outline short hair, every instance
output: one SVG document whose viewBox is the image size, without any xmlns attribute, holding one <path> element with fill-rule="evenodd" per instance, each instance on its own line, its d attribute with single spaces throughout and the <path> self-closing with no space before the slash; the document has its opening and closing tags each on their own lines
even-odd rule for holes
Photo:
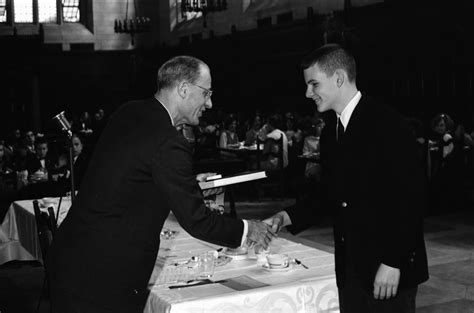
<svg viewBox="0 0 474 313">
<path fill-rule="evenodd" d="M 38 137 L 36 141 L 35 142 L 35 146 L 40 146 L 38 145 L 44 144 L 48 145 L 48 140 L 47 142 L 46 138 L 42 137 Z"/>
<path fill-rule="evenodd" d="M 282 120 L 281 115 L 277 114 L 272 114 L 268 119 L 267 123 L 272 127 L 277 129 L 281 129 L 282 127 Z"/>
<path fill-rule="evenodd" d="M 439 114 L 432 118 L 432 119 L 430 122 L 430 126 L 433 131 L 437 125 L 442 121 L 444 121 L 446 126 L 446 131 L 450 132 L 451 131 L 454 129 L 454 122 L 452 118 L 449 115 L 445 114 Z"/>
<path fill-rule="evenodd" d="M 201 74 L 201 66 L 207 66 L 204 62 L 194 57 L 188 56 L 177 56 L 165 62 L 159 69 L 157 76 L 157 87 L 158 91 L 169 88 L 174 87 L 178 83 L 183 80 L 189 81 L 191 83 L 195 83 L 199 78 Z"/>
<path fill-rule="evenodd" d="M 356 63 L 354 57 L 346 50 L 337 44 L 328 44 L 323 46 L 322 46 L 306 55 L 301 62 L 301 66 L 304 70 L 316 64 L 328 76 L 332 76 L 337 69 L 342 69 L 346 71 L 350 82 L 354 82 L 356 78 Z"/>
<path fill-rule="evenodd" d="M 226 129 L 228 129 L 230 125 L 231 126 L 234 121 L 237 122 L 238 122 L 236 118 L 231 116 L 229 116 L 225 118 L 223 122 L 225 130 Z"/>
<path fill-rule="evenodd" d="M 82 133 L 75 133 L 77 132 L 73 133 L 72 138 L 78 138 L 80 141 L 82 145 L 84 142 L 84 135 L 80 134 Z"/>
</svg>

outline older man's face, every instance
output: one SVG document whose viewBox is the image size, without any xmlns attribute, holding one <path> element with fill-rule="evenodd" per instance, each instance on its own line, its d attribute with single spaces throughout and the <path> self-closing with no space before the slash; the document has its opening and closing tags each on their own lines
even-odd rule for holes
<svg viewBox="0 0 474 313">
<path fill-rule="evenodd" d="M 201 66 L 201 73 L 200 77 L 197 81 L 193 83 L 189 82 L 188 84 L 189 92 L 188 96 L 184 104 L 180 108 L 180 112 L 183 117 L 184 123 L 191 125 L 199 125 L 199 119 L 204 111 L 208 109 L 212 108 L 212 102 L 208 92 L 212 87 L 212 81 L 209 68 L 206 66 Z"/>
</svg>

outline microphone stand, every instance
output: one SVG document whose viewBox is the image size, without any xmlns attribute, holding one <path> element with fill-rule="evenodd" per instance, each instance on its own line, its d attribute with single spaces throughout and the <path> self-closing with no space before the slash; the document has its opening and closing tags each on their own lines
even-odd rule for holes
<svg viewBox="0 0 474 313">
<path fill-rule="evenodd" d="M 71 204 L 74 203 L 75 197 L 75 192 L 74 173 L 74 165 L 73 152 L 72 133 L 69 129 L 67 133 L 68 137 L 69 154 L 70 174 L 71 196 Z"/>
<path fill-rule="evenodd" d="M 71 129 L 71 125 L 65 116 L 65 112 L 63 110 L 62 112 L 53 117 L 52 119 L 61 129 L 61 130 L 67 134 L 69 151 L 70 176 L 71 192 L 71 203 L 73 203 L 75 199 L 75 189 L 74 178 L 73 149 L 73 145 L 72 141 L 73 135 Z"/>
</svg>

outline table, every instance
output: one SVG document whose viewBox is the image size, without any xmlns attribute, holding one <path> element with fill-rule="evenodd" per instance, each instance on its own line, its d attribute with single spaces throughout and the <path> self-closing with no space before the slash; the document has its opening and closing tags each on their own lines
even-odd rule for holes
<svg viewBox="0 0 474 313">
<path fill-rule="evenodd" d="M 318 163 L 320 162 L 320 154 L 318 153 L 309 153 L 311 154 L 306 154 L 298 155 L 297 157 L 298 159 L 303 160 L 307 162 Z"/>
<path fill-rule="evenodd" d="M 339 312 L 338 305 L 338 295 L 334 272 L 334 258 L 332 254 L 281 238 L 274 240 L 270 247 L 271 252 L 288 254 L 292 258 L 297 258 L 310 269 L 294 264 L 288 272 L 270 272 L 261 266 L 266 262 L 264 257 L 234 261 L 222 266 L 216 267 L 212 280 L 217 283 L 173 289 L 169 289 L 169 285 L 176 285 L 176 282 L 169 282 L 167 278 L 175 264 L 188 259 L 203 252 L 215 250 L 220 247 L 193 238 L 182 229 L 171 214 L 165 223 L 164 228 L 179 231 L 178 235 L 173 239 L 161 241 L 157 261 L 149 283 L 150 293 L 145 309 L 145 313 L 166 312 L 265 312 L 274 311 L 289 312 Z M 265 284 L 263 287 L 251 288 L 253 284 Z M 242 284 L 237 288 L 231 286 L 237 281 Z"/>
<path fill-rule="evenodd" d="M 216 283 L 173 289 L 168 286 L 177 285 L 177 281 L 171 281 L 169 274 L 175 273 L 176 269 L 173 264 L 190 258 L 206 251 L 218 250 L 220 247 L 193 238 L 180 227 L 172 213 L 164 224 L 163 229 L 178 231 L 177 236 L 168 240 L 162 239 L 155 266 L 149 282 L 150 294 L 145 307 L 144 313 L 172 312 L 265 312 L 270 311 L 293 312 L 338 312 L 338 294 L 334 271 L 334 258 L 332 254 L 281 238 L 275 239 L 270 246 L 271 252 L 288 254 L 292 258 L 298 259 L 310 269 L 306 269 L 300 265 L 292 264 L 292 268 L 285 272 L 271 272 L 261 266 L 266 262 L 264 257 L 234 261 L 216 268 L 212 280 Z M 37 239 L 32 200 L 13 202 L 0 228 L 1 238 L 8 238 L 10 243 L 9 255 L 0 260 L 0 264 L 9 258 L 20 260 L 41 260 L 40 246 Z M 70 206 L 66 198 L 59 213 L 59 223 L 64 219 Z M 255 284 L 264 286 L 256 288 Z M 187 275 L 186 271 L 181 274 Z"/>
<path fill-rule="evenodd" d="M 219 147 L 217 148 L 219 151 L 231 153 L 235 155 L 235 156 L 244 160 L 246 164 L 248 170 L 252 169 L 252 163 L 255 162 L 257 170 L 261 169 L 260 168 L 260 155 L 264 148 L 264 144 L 262 142 L 257 148 L 257 143 L 249 146 L 244 145 L 242 141 L 237 147 L 237 145 L 224 148 Z M 251 157 L 254 156 L 254 159 Z"/>
<path fill-rule="evenodd" d="M 41 250 L 37 234 L 36 224 L 33 206 L 33 200 L 23 200 L 13 202 L 9 208 L 0 227 L 0 264 L 15 260 L 21 260 L 26 261 L 37 260 L 42 261 Z M 58 218 L 59 225 L 65 217 L 71 205 L 70 198 L 64 197 L 61 204 L 60 212 Z M 59 199 L 58 197 L 53 204 L 54 211 L 56 215 Z M 40 209 L 47 212 L 47 208 L 40 205 Z"/>
</svg>

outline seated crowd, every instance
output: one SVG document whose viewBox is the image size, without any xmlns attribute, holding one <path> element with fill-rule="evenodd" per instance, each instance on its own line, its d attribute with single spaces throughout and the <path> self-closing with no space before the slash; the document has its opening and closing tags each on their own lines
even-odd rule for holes
<svg viewBox="0 0 474 313">
<path fill-rule="evenodd" d="M 309 192 L 307 185 L 313 186 L 319 182 L 322 170 L 318 161 L 320 135 L 325 125 L 324 117 L 316 112 L 312 115 L 305 115 L 298 112 L 275 113 L 263 114 L 259 112 L 246 116 L 242 113 L 216 114 L 212 111 L 206 113 L 201 120 L 199 126 L 193 128 L 192 142 L 197 160 L 210 157 L 225 158 L 246 158 L 248 170 L 264 169 L 268 172 L 284 170 L 287 178 L 286 182 L 296 195 L 304 189 Z M 414 118 L 406 118 L 413 131 L 414 139 L 419 147 L 420 159 L 426 169 L 426 177 L 430 184 L 433 213 L 450 209 L 467 196 L 466 190 L 472 192 L 474 179 L 474 130 L 467 131 L 461 123 L 456 123 L 446 114 L 440 114 L 433 117 L 429 123 L 424 124 L 421 120 Z M 262 144 L 258 156 L 246 154 L 243 148 L 258 144 Z M 279 145 L 279 138 L 283 139 Z"/>
<path fill-rule="evenodd" d="M 77 191 L 87 168 L 89 153 L 105 125 L 105 119 L 103 110 L 99 110 L 96 114 L 93 122 L 87 119 L 88 113 L 84 112 L 78 120 L 72 123 L 73 133 L 70 144 L 68 139 L 54 134 L 48 134 L 36 133 L 31 130 L 27 130 L 22 133 L 20 129 L 15 129 L 8 135 L 0 136 L 0 201 L 5 202 L 21 199 L 34 199 L 38 198 L 64 195 L 71 190 L 71 178 L 69 149 L 71 145 L 74 182 L 75 187 Z"/>
<path fill-rule="evenodd" d="M 193 147 L 197 163 L 206 159 L 242 160 L 245 170 L 265 170 L 270 175 L 277 172 L 284 172 L 289 191 L 298 197 L 303 193 L 311 193 L 311 188 L 319 183 L 322 169 L 319 163 L 320 136 L 325 125 L 324 118 L 316 112 L 312 115 L 305 115 L 298 112 L 274 113 L 264 114 L 257 112 L 251 115 L 207 111 L 196 127 L 185 126 L 179 130 Z M 70 164 L 66 140 L 61 140 L 29 130 L 22 132 L 18 128 L 6 136 L 0 136 L 0 194 L 2 199 L 27 199 L 63 195 L 70 190 Z M 472 190 L 474 178 L 474 131 L 466 131 L 462 124 L 457 124 L 446 114 L 441 114 L 432 118 L 428 128 L 419 119 L 411 118 L 407 120 L 413 131 L 414 138 L 419 147 L 420 159 L 425 165 L 427 178 L 430 182 L 432 206 L 434 211 L 448 210 L 457 200 L 461 201 L 463 190 Z M 97 110 L 93 122 L 85 111 L 73 125 L 74 134 L 72 139 L 73 163 L 75 187 L 77 191 L 88 164 L 88 156 L 106 123 L 103 110 Z M 247 153 L 253 147 L 256 154 Z"/>
</svg>

